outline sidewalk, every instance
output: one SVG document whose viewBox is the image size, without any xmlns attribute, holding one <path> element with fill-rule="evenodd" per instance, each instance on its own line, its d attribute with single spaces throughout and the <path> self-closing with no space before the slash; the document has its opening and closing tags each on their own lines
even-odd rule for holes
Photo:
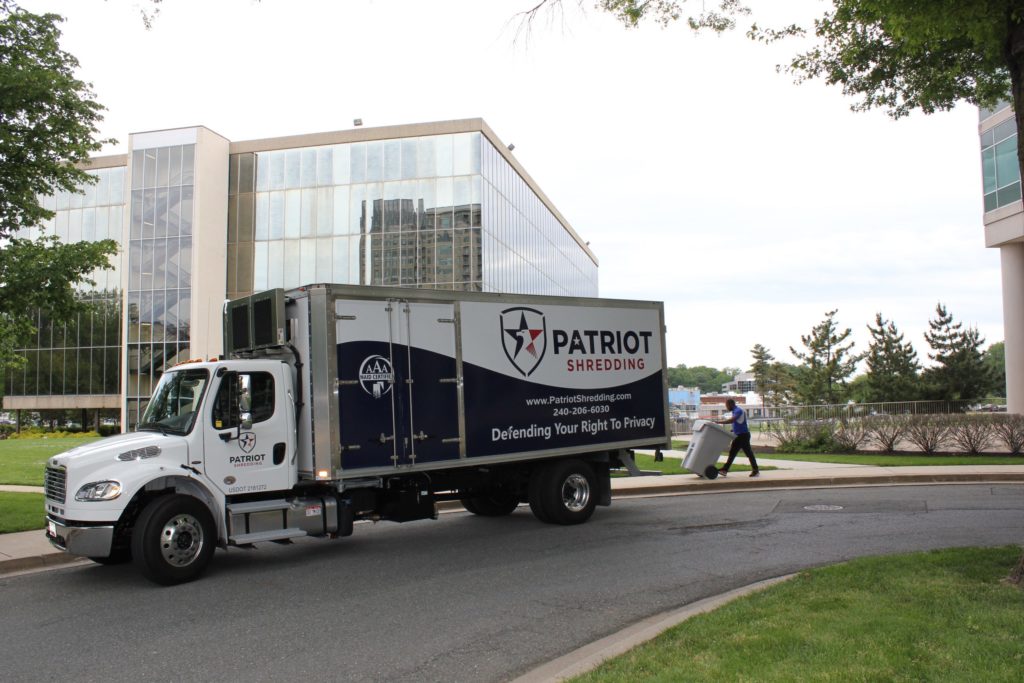
<svg viewBox="0 0 1024 683">
<path fill-rule="evenodd" d="M 725 478 L 709 480 L 691 474 L 612 478 L 613 496 L 617 498 L 673 494 L 707 494 L 752 490 L 881 485 L 953 483 L 1024 483 L 1024 465 L 929 466 L 886 467 L 794 461 L 758 456 L 759 464 L 780 468 L 762 472 L 758 478 L 750 478 L 747 472 L 737 472 Z M 0 575 L 52 566 L 89 561 L 54 549 L 46 539 L 43 529 L 0 535 Z M 31 492 L 43 493 L 41 487 L 0 485 L 0 491 Z M 463 509 L 458 502 L 438 504 L 441 511 L 454 511 Z M 685 454 L 680 451 L 663 451 L 666 457 L 682 458 Z"/>
</svg>

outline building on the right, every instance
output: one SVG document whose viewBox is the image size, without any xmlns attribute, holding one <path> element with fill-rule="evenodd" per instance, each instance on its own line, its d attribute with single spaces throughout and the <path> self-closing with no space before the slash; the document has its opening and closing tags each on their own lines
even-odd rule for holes
<svg viewBox="0 0 1024 683">
<path fill-rule="evenodd" d="M 985 243 L 987 247 L 1000 249 L 1003 300 L 1007 410 L 1012 413 L 1024 413 L 1024 206 L 1022 202 L 1021 181 L 1017 150 L 1018 134 L 1013 110 L 1007 102 L 990 109 L 980 109 L 979 128 L 983 176 Z"/>
</svg>

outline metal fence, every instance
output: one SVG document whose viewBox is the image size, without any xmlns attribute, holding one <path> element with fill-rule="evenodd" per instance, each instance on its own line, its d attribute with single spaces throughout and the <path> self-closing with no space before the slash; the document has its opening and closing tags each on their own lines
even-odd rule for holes
<svg viewBox="0 0 1024 683">
<path fill-rule="evenodd" d="M 803 420 L 810 421 L 842 420 L 879 415 L 903 415 L 948 414 L 979 412 L 1005 412 L 1007 399 L 997 397 L 973 400 L 933 401 L 915 401 L 806 405 L 768 405 L 754 404 L 745 406 L 751 427 L 775 421 Z M 672 435 L 692 434 L 693 419 L 675 416 L 672 420 Z"/>
</svg>

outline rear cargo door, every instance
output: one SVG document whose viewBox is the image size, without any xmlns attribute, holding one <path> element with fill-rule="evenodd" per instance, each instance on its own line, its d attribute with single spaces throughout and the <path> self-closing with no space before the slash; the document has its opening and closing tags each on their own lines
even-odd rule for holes
<svg viewBox="0 0 1024 683">
<path fill-rule="evenodd" d="M 456 325 L 454 304 L 400 302 L 395 305 L 395 313 L 399 315 L 400 347 L 405 356 L 394 359 L 405 384 L 401 401 L 405 423 L 402 427 L 405 463 L 428 462 L 453 459 L 460 457 L 458 379 L 456 357 Z"/>
<path fill-rule="evenodd" d="M 456 371 L 454 307 L 450 304 L 421 304 L 394 300 L 388 301 L 338 300 L 336 304 L 338 388 L 342 470 L 400 466 L 459 457 L 458 380 Z"/>
</svg>

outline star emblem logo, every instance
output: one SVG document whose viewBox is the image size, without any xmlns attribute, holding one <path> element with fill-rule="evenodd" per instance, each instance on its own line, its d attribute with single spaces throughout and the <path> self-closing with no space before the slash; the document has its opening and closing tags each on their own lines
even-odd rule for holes
<svg viewBox="0 0 1024 683">
<path fill-rule="evenodd" d="M 543 313 L 535 309 L 524 307 L 514 307 L 501 312 L 500 319 L 500 331 L 503 348 L 506 356 L 515 368 L 524 376 L 529 376 L 539 365 L 546 350 L 546 321 Z"/>
</svg>

